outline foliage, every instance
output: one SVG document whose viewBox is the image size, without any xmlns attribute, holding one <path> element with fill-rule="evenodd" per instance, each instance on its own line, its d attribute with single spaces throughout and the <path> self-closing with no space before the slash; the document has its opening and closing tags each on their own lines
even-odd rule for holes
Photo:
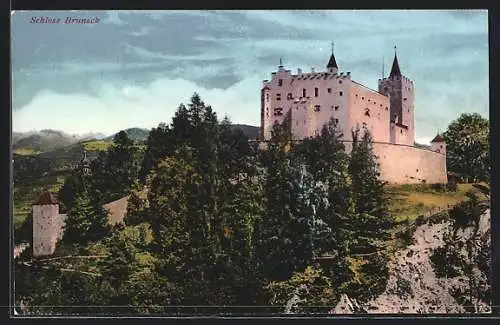
<svg viewBox="0 0 500 325">
<path fill-rule="evenodd" d="M 450 172 L 455 172 L 463 178 L 474 180 L 488 180 L 490 176 L 489 139 L 489 121 L 476 113 L 470 114 L 463 114 L 457 119 L 450 123 L 444 135 L 447 147 L 447 167 Z"/>
<path fill-rule="evenodd" d="M 75 199 L 75 203 L 73 207 L 69 212 L 65 221 L 63 238 L 62 241 L 67 244 L 84 245 L 90 242 L 102 239 L 103 237 L 107 235 L 110 229 L 108 222 L 108 212 L 100 205 L 92 201 L 86 192 L 85 192 Z"/>
<path fill-rule="evenodd" d="M 268 287 L 273 297 L 269 304 L 273 305 L 284 306 L 284 313 L 302 313 L 306 314 L 315 313 L 327 313 L 336 303 L 339 297 L 332 284 L 330 278 L 323 273 L 321 269 L 309 266 L 301 272 L 295 272 L 289 279 L 282 281 L 274 281 L 269 283 Z"/>
</svg>

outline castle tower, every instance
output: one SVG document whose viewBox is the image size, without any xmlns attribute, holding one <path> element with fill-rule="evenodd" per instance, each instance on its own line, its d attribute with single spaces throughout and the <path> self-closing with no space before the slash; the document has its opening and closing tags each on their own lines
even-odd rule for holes
<svg viewBox="0 0 500 325">
<path fill-rule="evenodd" d="M 44 191 L 38 198 L 32 207 L 33 213 L 33 256 L 41 256 L 50 255 L 54 253 L 58 239 L 59 239 L 62 227 L 61 218 L 59 214 L 59 206 L 57 201 L 53 194 L 48 191 Z"/>
<path fill-rule="evenodd" d="M 334 44 L 332 41 L 332 48 L 331 55 L 329 61 L 327 65 L 327 69 L 329 73 L 337 73 L 338 71 L 338 67 L 334 54 Z"/>
<path fill-rule="evenodd" d="M 438 152 L 442 154 L 446 155 L 446 143 L 444 137 L 442 136 L 438 133 L 431 142 L 431 150 L 434 151 Z"/>
<path fill-rule="evenodd" d="M 393 62 L 389 77 L 379 80 L 379 92 L 390 97 L 390 119 L 394 124 L 395 128 L 391 128 L 391 132 L 396 132 L 399 130 L 397 137 L 391 137 L 400 139 L 395 143 L 409 145 L 413 146 L 415 137 L 414 124 L 414 89 L 413 82 L 402 74 L 400 68 L 395 47 L 394 59 Z"/>
</svg>

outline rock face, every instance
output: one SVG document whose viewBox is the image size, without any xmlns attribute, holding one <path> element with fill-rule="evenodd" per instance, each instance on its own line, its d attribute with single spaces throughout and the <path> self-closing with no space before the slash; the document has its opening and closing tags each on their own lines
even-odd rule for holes
<svg viewBox="0 0 500 325">
<path fill-rule="evenodd" d="M 464 307 L 458 303 L 451 293 L 458 288 L 467 288 L 469 284 L 468 279 L 462 276 L 451 278 L 440 278 L 436 276 L 430 258 L 433 250 L 445 244 L 443 236 L 451 227 L 449 221 L 437 224 L 424 224 L 417 228 L 414 234 L 414 244 L 399 252 L 398 256 L 389 266 L 389 277 L 386 290 L 374 300 L 360 306 L 346 296 L 341 298 L 338 304 L 331 312 L 337 314 L 362 312 L 373 313 L 465 313 Z M 490 245 L 490 213 L 488 209 L 480 218 L 477 235 L 482 244 Z M 474 232 L 472 228 L 467 228 L 457 233 L 459 240 L 464 241 L 470 238 Z M 489 306 L 478 303 L 475 312 L 490 312 Z M 475 270 L 476 278 L 484 277 L 479 270 Z"/>
</svg>

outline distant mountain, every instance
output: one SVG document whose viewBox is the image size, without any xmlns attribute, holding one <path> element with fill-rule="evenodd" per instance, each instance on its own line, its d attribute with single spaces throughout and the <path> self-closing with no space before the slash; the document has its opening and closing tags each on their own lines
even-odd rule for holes
<svg viewBox="0 0 500 325">
<path fill-rule="evenodd" d="M 250 139 L 258 139 L 260 136 L 260 127 L 242 124 L 233 124 L 232 127 L 241 129 L 246 136 Z"/>
<path fill-rule="evenodd" d="M 143 142 L 147 140 L 149 134 L 149 130 L 148 129 L 140 128 L 130 128 L 123 130 L 127 133 L 128 137 L 137 143 L 139 142 Z M 112 141 L 115 136 L 118 132 L 116 133 L 103 139 L 103 140 L 107 140 Z"/>
<path fill-rule="evenodd" d="M 47 129 L 36 132 L 28 132 L 24 133 L 18 132 L 14 132 L 12 136 L 12 145 L 14 150 L 19 149 L 30 150 L 34 152 L 44 152 L 67 146 L 77 142 L 79 140 L 77 136 L 67 134 L 61 131 Z"/>
</svg>

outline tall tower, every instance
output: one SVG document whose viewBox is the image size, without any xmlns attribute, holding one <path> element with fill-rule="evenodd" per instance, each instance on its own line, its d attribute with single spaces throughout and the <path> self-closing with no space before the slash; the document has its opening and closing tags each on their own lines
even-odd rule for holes
<svg viewBox="0 0 500 325">
<path fill-rule="evenodd" d="M 395 53 L 389 77 L 379 80 L 379 92 L 390 97 L 390 115 L 391 121 L 398 125 L 407 129 L 407 136 L 403 144 L 414 146 L 415 131 L 414 130 L 414 89 L 413 82 L 408 78 L 402 75 L 399 64 L 396 51 L 396 47 L 394 47 Z"/>
<path fill-rule="evenodd" d="M 329 73 L 337 73 L 338 71 L 338 67 L 334 54 L 334 43 L 332 42 L 331 56 L 327 65 L 327 69 Z"/>
<path fill-rule="evenodd" d="M 57 241 L 58 241 L 62 227 L 61 218 L 59 214 L 59 206 L 57 201 L 53 194 L 48 191 L 44 191 L 38 198 L 32 207 L 33 213 L 33 256 L 39 256 L 50 255 L 54 253 Z"/>
</svg>

